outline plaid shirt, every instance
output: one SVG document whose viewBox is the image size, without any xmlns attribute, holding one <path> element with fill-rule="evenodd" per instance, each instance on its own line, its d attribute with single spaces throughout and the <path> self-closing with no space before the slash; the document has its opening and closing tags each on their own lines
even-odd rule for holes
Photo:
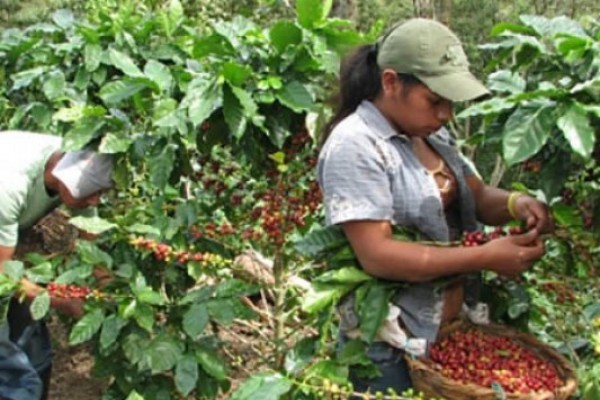
<svg viewBox="0 0 600 400">
<path fill-rule="evenodd" d="M 331 133 L 320 153 L 317 169 L 318 180 L 323 192 L 327 224 L 339 224 L 344 222 L 362 220 L 384 220 L 396 225 L 418 229 L 422 234 L 435 241 L 446 241 L 457 238 L 463 230 L 472 230 L 477 228 L 474 199 L 465 179 L 474 172 L 461 156 L 446 130 L 442 129 L 428 137 L 427 141 L 440 155 L 455 175 L 458 186 L 458 198 L 453 212 L 445 212 L 442 203 L 438 186 L 412 150 L 409 138 L 396 132 L 386 119 L 371 102 L 363 101 L 356 111 L 338 124 Z M 418 283 L 398 292 L 392 301 L 401 309 L 401 318 L 406 327 L 416 336 L 433 341 L 437 335 L 443 308 L 443 290 L 430 283 Z M 341 330 L 348 331 L 359 326 L 354 310 L 353 294 L 345 298 L 338 307 L 341 315 Z M 467 301 L 472 302 L 474 294 L 466 290 Z"/>
</svg>

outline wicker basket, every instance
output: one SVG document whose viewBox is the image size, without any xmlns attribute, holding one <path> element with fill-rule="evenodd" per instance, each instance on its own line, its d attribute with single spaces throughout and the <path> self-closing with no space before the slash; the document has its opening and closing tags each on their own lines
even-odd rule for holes
<svg viewBox="0 0 600 400">
<path fill-rule="evenodd" d="M 443 338 L 457 330 L 465 330 L 476 328 L 487 334 L 508 337 L 526 347 L 539 357 L 551 362 L 556 368 L 559 376 L 565 384 L 553 393 L 548 391 L 529 394 L 514 394 L 506 393 L 506 398 L 512 400 L 565 400 L 570 398 L 576 390 L 577 386 L 575 371 L 568 361 L 555 350 L 539 341 L 531 335 L 523 333 L 502 325 L 493 324 L 485 325 L 475 325 L 463 320 L 458 320 L 443 327 L 440 331 L 439 337 Z M 451 400 L 494 400 L 498 397 L 492 389 L 474 384 L 465 384 L 459 383 L 443 375 L 430 367 L 426 360 L 411 357 L 407 355 L 406 358 L 414 388 L 424 393 L 426 396 Z"/>
</svg>

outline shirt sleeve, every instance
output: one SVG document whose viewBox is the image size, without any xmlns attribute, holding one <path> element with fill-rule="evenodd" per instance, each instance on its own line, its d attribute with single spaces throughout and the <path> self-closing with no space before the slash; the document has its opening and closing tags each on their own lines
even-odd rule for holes
<svg viewBox="0 0 600 400">
<path fill-rule="evenodd" d="M 0 194 L 0 245 L 10 247 L 15 247 L 18 240 L 18 207 L 10 197 L 5 194 Z"/>
<path fill-rule="evenodd" d="M 376 142 L 381 139 L 360 135 L 332 135 L 320 155 L 318 167 L 318 174 L 320 183 L 324 196 L 325 211 L 328 223 L 333 224 L 359 220 L 393 220 L 393 201 L 390 182 L 386 160 L 382 151 L 383 145 Z"/>
</svg>

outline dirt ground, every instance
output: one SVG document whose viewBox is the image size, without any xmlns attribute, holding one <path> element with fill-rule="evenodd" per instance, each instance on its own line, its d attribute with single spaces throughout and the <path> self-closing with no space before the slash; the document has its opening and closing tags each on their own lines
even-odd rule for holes
<svg viewBox="0 0 600 400">
<path fill-rule="evenodd" d="M 67 346 L 67 335 L 65 331 L 58 321 L 51 320 L 49 326 L 52 337 L 54 353 L 54 358 L 49 397 L 50 400 L 100 400 L 103 389 L 107 386 L 106 382 L 91 377 L 91 371 L 93 364 L 93 359 L 89 347 L 85 345 L 75 346 Z"/>
<path fill-rule="evenodd" d="M 108 386 L 108 382 L 91 377 L 93 363 L 92 348 L 88 345 L 68 346 L 68 336 L 65 329 L 55 316 L 47 323 L 52 337 L 54 356 L 53 368 L 50 386 L 49 400 L 100 400 L 104 389 Z M 256 326 L 249 324 L 245 326 L 239 326 L 232 330 L 224 329 L 219 334 L 220 338 L 232 344 L 223 350 L 222 357 L 230 363 L 231 391 L 220 395 L 216 400 L 225 400 L 229 398 L 234 390 L 246 379 L 261 370 L 260 366 L 255 364 L 260 354 L 272 354 L 272 349 L 259 348 L 255 344 L 261 343 L 255 339 Z"/>
</svg>

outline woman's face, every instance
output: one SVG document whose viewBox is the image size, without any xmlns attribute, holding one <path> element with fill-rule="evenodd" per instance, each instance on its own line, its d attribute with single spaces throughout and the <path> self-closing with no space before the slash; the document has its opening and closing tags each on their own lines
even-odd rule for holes
<svg viewBox="0 0 600 400">
<path fill-rule="evenodd" d="M 398 77 L 395 71 L 387 69 L 382 72 L 382 94 L 375 102 L 386 117 L 395 127 L 398 131 L 408 136 L 425 137 L 438 130 L 453 117 L 453 106 L 451 101 L 440 96 L 433 92 L 427 87 L 420 83 L 409 85 L 404 84 Z"/>
</svg>

